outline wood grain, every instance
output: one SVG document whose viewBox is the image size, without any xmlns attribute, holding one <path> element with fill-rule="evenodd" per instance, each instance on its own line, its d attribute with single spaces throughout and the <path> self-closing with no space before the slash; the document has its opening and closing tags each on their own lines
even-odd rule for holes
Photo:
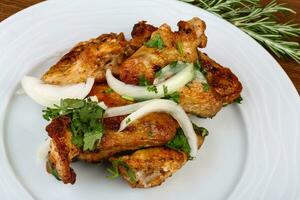
<svg viewBox="0 0 300 200">
<path fill-rule="evenodd" d="M 41 0 L 0 0 L 0 21 L 1 21 L 13 14 L 25 8 L 37 3 L 42 2 Z M 288 59 L 277 59 L 294 84 L 297 89 L 299 94 L 300 94 L 300 64 L 297 63 L 292 60 Z M 293 19 L 294 20 L 298 23 L 300 24 L 300 0 L 277 0 L 278 2 L 287 4 L 287 6 L 288 6 L 297 12 L 296 14 L 286 15 L 279 15 L 278 17 L 279 21 L 285 21 Z M 269 0 L 261 0 L 261 4 L 265 4 L 271 1 Z M 300 37 L 298 41 L 300 42 Z"/>
</svg>

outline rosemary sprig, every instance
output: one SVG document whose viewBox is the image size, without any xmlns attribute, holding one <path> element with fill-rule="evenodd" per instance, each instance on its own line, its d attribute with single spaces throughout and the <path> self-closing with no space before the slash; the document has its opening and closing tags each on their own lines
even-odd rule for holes
<svg viewBox="0 0 300 200">
<path fill-rule="evenodd" d="M 219 16 L 225 19 L 241 29 L 260 43 L 272 52 L 278 57 L 290 57 L 300 64 L 300 43 L 291 40 L 300 36 L 300 25 L 291 22 L 283 23 L 279 23 L 273 15 L 277 13 L 295 13 L 292 9 L 288 8 L 283 4 L 279 4 L 274 0 L 265 6 L 261 5 L 259 0 L 181 0 L 202 8 Z"/>
</svg>

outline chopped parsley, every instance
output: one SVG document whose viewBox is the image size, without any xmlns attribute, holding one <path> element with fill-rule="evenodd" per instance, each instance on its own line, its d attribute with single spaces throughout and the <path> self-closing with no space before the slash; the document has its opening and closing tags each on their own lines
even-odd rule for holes
<svg viewBox="0 0 300 200">
<path fill-rule="evenodd" d="M 198 69 L 205 77 L 207 75 L 207 71 L 204 69 L 199 61 L 198 60 L 195 64 L 194 62 L 194 67 L 197 71 Z"/>
<path fill-rule="evenodd" d="M 175 137 L 170 141 L 166 144 L 166 146 L 172 149 L 179 150 L 177 151 L 182 151 L 188 154 L 190 154 L 191 149 L 188 143 L 188 141 L 182 129 L 180 128 L 178 128 Z"/>
<path fill-rule="evenodd" d="M 201 83 L 203 87 L 204 92 L 205 92 L 209 91 L 210 87 L 208 83 Z"/>
<path fill-rule="evenodd" d="M 119 167 L 120 166 L 124 168 L 128 177 L 129 177 L 130 182 L 136 182 L 136 178 L 135 173 L 128 165 L 127 163 L 120 159 L 117 159 L 112 161 L 112 168 L 108 168 L 107 170 L 111 175 L 107 177 L 110 178 L 116 178 L 120 176 Z"/>
<path fill-rule="evenodd" d="M 188 143 L 188 140 L 183 131 L 181 128 L 178 128 L 176 132 L 176 136 L 165 145 L 170 148 L 178 151 L 182 151 L 188 154 L 189 156 L 191 149 Z M 206 137 L 209 133 L 208 130 L 203 127 L 199 127 L 194 124 L 193 125 L 193 129 L 194 129 L 196 134 L 199 135 L 199 133 L 202 137 Z M 188 158 L 191 159 L 192 159 L 192 157 Z"/>
<path fill-rule="evenodd" d="M 142 75 L 140 75 L 138 79 L 138 82 L 139 86 L 146 86 L 150 85 L 149 81 L 146 79 L 144 74 Z"/>
<path fill-rule="evenodd" d="M 105 93 L 109 94 L 113 92 L 113 89 L 111 88 L 107 88 L 105 91 Z"/>
<path fill-rule="evenodd" d="M 148 86 L 147 89 L 149 92 L 153 92 L 158 93 L 157 88 L 155 85 L 150 85 L 152 86 Z"/>
<path fill-rule="evenodd" d="M 238 98 L 233 101 L 236 103 L 241 104 L 243 100 L 243 99 L 240 95 Z"/>
<path fill-rule="evenodd" d="M 84 151 L 89 150 L 91 151 L 95 149 L 97 141 L 101 140 L 103 133 L 103 127 L 102 122 L 104 111 L 96 102 L 89 99 L 84 100 L 78 99 L 62 99 L 59 106 L 55 104 L 55 108 L 48 108 L 45 110 L 43 110 L 43 115 L 44 119 L 48 120 L 48 121 L 54 118 L 61 116 L 68 116 L 71 120 L 70 126 L 72 134 L 72 143 Z"/>
<path fill-rule="evenodd" d="M 128 124 L 132 121 L 131 120 L 129 117 L 126 121 L 126 124 Z"/>
<path fill-rule="evenodd" d="M 151 48 L 163 49 L 164 45 L 164 42 L 159 34 L 155 34 L 150 40 L 145 43 L 145 46 Z"/>
<path fill-rule="evenodd" d="M 178 41 L 177 43 L 176 41 L 176 47 L 178 51 L 180 54 L 184 54 L 183 45 L 183 43 Z"/>
<path fill-rule="evenodd" d="M 163 85 L 164 96 L 163 99 L 168 99 L 174 101 L 175 103 L 179 103 L 180 99 L 180 93 L 177 91 L 170 94 L 168 94 L 168 90 L 167 86 Z"/>
<path fill-rule="evenodd" d="M 175 68 L 177 66 L 178 62 L 179 61 L 174 61 L 169 64 L 171 68 Z"/>
</svg>

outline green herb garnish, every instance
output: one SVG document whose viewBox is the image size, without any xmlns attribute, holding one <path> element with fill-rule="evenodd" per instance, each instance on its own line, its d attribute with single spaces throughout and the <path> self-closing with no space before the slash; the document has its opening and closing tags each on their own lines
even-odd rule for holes
<svg viewBox="0 0 300 200">
<path fill-rule="evenodd" d="M 155 78 L 157 78 L 161 76 L 162 74 L 162 70 L 161 69 L 155 73 Z"/>
<path fill-rule="evenodd" d="M 145 46 L 151 48 L 163 49 L 164 45 L 164 43 L 160 35 L 159 34 L 155 34 L 150 40 L 145 43 Z"/>
<path fill-rule="evenodd" d="M 126 171 L 127 175 L 129 178 L 130 182 L 136 182 L 136 177 L 134 171 L 129 167 L 127 163 L 120 159 L 117 159 L 112 161 L 112 168 L 108 168 L 107 170 L 111 175 L 107 177 L 110 178 L 116 178 L 120 176 L 119 170 L 119 166 L 125 167 L 124 168 Z"/>
<path fill-rule="evenodd" d="M 166 146 L 172 149 L 179 150 L 177 151 L 182 151 L 188 154 L 190 154 L 191 149 L 188 143 L 188 141 L 185 135 L 184 134 L 183 130 L 180 128 L 178 128 L 175 137 L 170 141 L 166 144 Z"/>
<path fill-rule="evenodd" d="M 48 108 L 45 110 L 43 110 L 43 115 L 44 119 L 48 120 L 48 121 L 54 118 L 61 116 L 68 116 L 71 120 L 70 126 L 72 134 L 72 143 L 76 145 L 79 148 L 85 150 L 83 151 L 89 150 L 91 151 L 95 149 L 95 145 L 97 141 L 101 140 L 103 133 L 103 127 L 102 122 L 104 110 L 95 102 L 88 99 L 84 100 L 76 99 L 62 99 L 59 106 L 55 104 L 55 108 Z"/>
<path fill-rule="evenodd" d="M 241 104 L 243 100 L 243 99 L 240 95 L 238 98 L 233 101 L 236 103 Z"/>
<path fill-rule="evenodd" d="M 146 86 L 150 85 L 149 81 L 146 79 L 144 74 L 142 75 L 140 75 L 138 79 L 138 82 L 139 86 Z"/>
<path fill-rule="evenodd" d="M 163 85 L 164 96 L 163 99 L 168 99 L 174 101 L 175 103 L 179 103 L 180 97 L 180 93 L 177 91 L 173 93 L 169 94 L 168 95 L 168 90 L 167 86 Z"/>
<path fill-rule="evenodd" d="M 199 61 L 198 60 L 195 64 L 194 62 L 194 67 L 197 71 L 198 69 L 205 77 L 207 75 L 207 71 L 204 69 Z"/>
<path fill-rule="evenodd" d="M 180 54 L 184 54 L 183 45 L 183 43 L 178 41 L 177 43 L 176 41 L 176 47 L 178 51 Z"/>
<path fill-rule="evenodd" d="M 153 92 L 158 93 L 157 88 L 155 85 L 150 85 L 152 86 L 148 86 L 147 89 L 149 92 Z"/>
<path fill-rule="evenodd" d="M 205 92 L 209 91 L 210 87 L 208 83 L 201 83 L 203 87 L 204 92 Z"/>
<path fill-rule="evenodd" d="M 131 122 L 131 119 L 129 118 L 125 121 L 127 125 L 128 124 Z"/>
</svg>

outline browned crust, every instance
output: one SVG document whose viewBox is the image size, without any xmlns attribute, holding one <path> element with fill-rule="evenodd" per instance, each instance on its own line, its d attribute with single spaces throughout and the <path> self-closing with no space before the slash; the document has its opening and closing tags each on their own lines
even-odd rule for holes
<svg viewBox="0 0 300 200">
<path fill-rule="evenodd" d="M 42 79 L 45 83 L 62 85 L 67 84 L 72 84 L 76 83 L 85 82 L 88 77 L 95 77 L 97 82 L 101 82 L 105 81 L 105 70 L 108 68 L 112 69 L 113 73 L 117 75 L 119 71 L 118 68 L 121 62 L 123 62 L 126 58 L 126 50 L 127 42 L 124 37 L 123 33 L 118 34 L 113 33 L 109 34 L 102 34 L 97 38 L 77 44 L 71 51 L 62 57 L 58 63 L 51 67 L 42 77 Z"/>
<path fill-rule="evenodd" d="M 70 119 L 67 117 L 59 117 L 54 119 L 53 119 L 51 123 L 46 127 L 46 131 L 47 131 L 49 136 L 52 138 L 50 146 L 50 150 L 48 155 L 48 159 L 51 165 L 57 170 L 59 178 L 65 183 L 69 183 L 74 184 L 76 179 L 76 175 L 73 170 L 70 166 L 70 160 L 78 154 L 78 150 L 74 147 L 70 147 L 70 142 L 72 135 L 69 130 Z"/>
<path fill-rule="evenodd" d="M 144 147 L 159 146 L 164 145 L 175 136 L 176 130 L 178 128 L 178 124 L 172 117 L 167 114 L 163 113 L 151 113 L 144 117 L 135 121 L 122 132 L 117 132 L 119 128 L 119 125 L 123 117 L 118 117 L 108 118 L 104 120 L 105 132 L 98 147 L 96 151 L 92 152 L 84 152 L 79 155 L 79 159 L 84 160 L 91 162 L 98 162 L 111 156 L 119 152 L 130 150 L 134 150 L 139 149 Z"/>
<path fill-rule="evenodd" d="M 205 54 L 199 51 L 199 55 L 200 59 L 199 59 L 203 68 L 207 71 L 207 77 L 209 84 L 213 87 L 216 92 L 221 98 L 224 104 L 228 104 L 231 103 L 240 96 L 242 89 L 242 85 L 238 78 L 237 77 L 229 68 L 225 67 L 222 66 L 213 60 Z"/>
<path fill-rule="evenodd" d="M 152 33 L 157 30 L 157 27 L 154 26 L 146 23 L 146 21 L 141 21 L 135 24 L 131 33 L 132 38 L 129 42 L 133 49 L 137 50 L 139 48 L 144 44 L 144 42 L 148 41 L 150 38 Z"/>
</svg>

